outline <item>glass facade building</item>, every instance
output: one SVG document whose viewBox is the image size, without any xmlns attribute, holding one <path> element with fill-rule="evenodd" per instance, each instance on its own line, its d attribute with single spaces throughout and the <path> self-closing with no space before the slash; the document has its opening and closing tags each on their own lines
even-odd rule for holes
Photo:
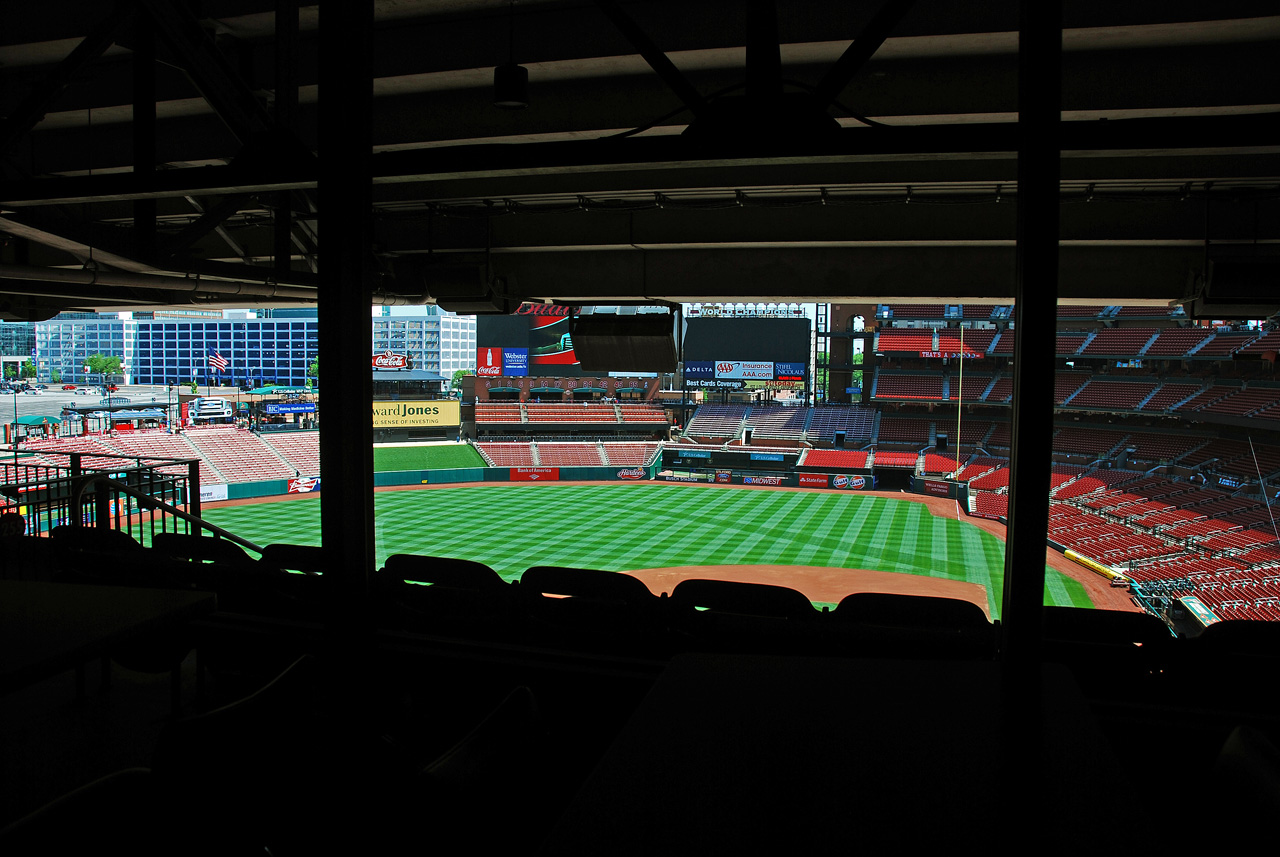
<svg viewBox="0 0 1280 857">
<path fill-rule="evenodd" d="M 85 383 L 85 359 L 96 353 L 123 358 L 126 383 L 149 385 L 195 382 L 199 384 L 305 385 L 309 368 L 318 355 L 318 325 L 313 308 L 307 316 L 277 314 L 271 318 L 205 320 L 189 318 L 121 319 L 113 314 L 65 314 L 33 326 L 39 378 L 48 383 L 55 373 L 67 383 Z M 421 307 L 411 315 L 372 318 L 372 353 L 390 352 L 409 355 L 415 367 L 450 378 L 457 369 L 475 368 L 475 318 L 440 312 L 436 307 Z M 209 364 L 210 351 L 227 361 L 227 368 L 219 374 Z M 32 347 L 24 340 L 25 355 Z"/>
</svg>

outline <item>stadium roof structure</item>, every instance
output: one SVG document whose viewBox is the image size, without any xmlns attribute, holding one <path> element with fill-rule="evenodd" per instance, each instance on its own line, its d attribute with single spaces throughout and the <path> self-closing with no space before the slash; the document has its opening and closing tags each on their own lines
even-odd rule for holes
<svg viewBox="0 0 1280 857">
<path fill-rule="evenodd" d="M 273 305 L 314 302 L 325 289 L 318 263 L 326 104 L 336 133 L 359 139 L 344 166 L 368 191 L 358 206 L 376 261 L 369 288 L 375 302 L 461 305 L 496 298 L 582 303 L 866 297 L 885 301 L 1014 298 L 1018 135 L 1018 4 L 1010 0 L 978 4 L 804 2 L 521 0 L 378 0 L 346 10 L 262 0 L 205 0 L 194 15 L 184 3 L 53 0 L 7 16 L 0 40 L 2 136 L 0 311 L 9 319 L 36 318 L 66 308 Z M 1272 65 L 1280 35 L 1274 4 L 1255 0 L 1068 5 L 1063 21 L 1060 126 L 1051 131 L 1061 152 L 1061 298 L 1084 302 L 1166 302 L 1183 297 L 1205 265 L 1205 243 L 1266 242 L 1277 238 L 1278 86 Z M 495 108 L 492 69 L 510 60 L 530 70 L 527 109 Z M 336 76 L 327 102 L 317 95 L 327 69 Z"/>
</svg>

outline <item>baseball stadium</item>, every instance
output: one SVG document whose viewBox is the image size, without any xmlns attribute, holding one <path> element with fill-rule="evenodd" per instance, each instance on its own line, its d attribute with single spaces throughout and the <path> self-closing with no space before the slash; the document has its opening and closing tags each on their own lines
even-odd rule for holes
<svg viewBox="0 0 1280 857">
<path fill-rule="evenodd" d="M 127 356 L 118 389 L 84 403 L 31 353 L 33 402 L 15 388 L 0 458 L 0 608 L 6 641 L 0 694 L 1 848 L 7 855 L 81 849 L 115 836 L 143 854 L 518 849 L 546 855 L 910 852 L 947 848 L 1062 854 L 1249 847 L 1280 806 L 1280 711 L 1265 686 L 1280 661 L 1280 265 L 1280 173 L 1273 63 L 1280 18 L 1261 4 L 1138 4 L 1127 10 L 1018 2 L 948 12 L 906 0 L 873 4 L 547 0 L 328 4 L 217 0 L 30 11 L 0 43 L 0 63 L 19 70 L 1 85 L 0 314 L 4 326 L 106 311 L 133 319 L 228 318 L 228 348 L 178 325 L 127 345 L 160 365 L 208 364 L 207 378 L 250 378 L 248 313 L 316 306 L 315 355 L 277 348 L 307 387 L 135 383 Z M 367 310 L 426 304 L 475 318 L 474 370 L 455 377 L 368 339 Z"/>
</svg>

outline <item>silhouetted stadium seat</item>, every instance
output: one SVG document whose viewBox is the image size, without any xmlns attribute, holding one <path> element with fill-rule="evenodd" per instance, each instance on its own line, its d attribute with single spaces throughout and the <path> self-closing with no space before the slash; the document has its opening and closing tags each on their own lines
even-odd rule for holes
<svg viewBox="0 0 1280 857">
<path fill-rule="evenodd" d="M 465 636 L 481 635 L 499 639 L 511 637 L 515 629 L 515 589 L 487 565 L 463 559 L 405 554 L 395 554 L 387 558 L 384 568 L 376 576 L 376 607 L 381 625 L 421 633 L 453 633 Z"/>
<path fill-rule="evenodd" d="M 811 650 L 821 638 L 820 615 L 805 595 L 796 590 L 776 585 L 692 578 L 680 581 L 673 589 L 669 601 L 672 628 L 681 635 L 680 643 L 685 649 L 717 651 L 743 650 L 750 651 L 799 652 Z"/>
<path fill-rule="evenodd" d="M 841 600 L 832 614 L 832 619 L 850 632 L 847 642 L 858 653 L 893 656 L 991 659 L 996 654 L 996 628 L 980 607 L 971 602 L 952 598 L 873 592 L 851 593 Z"/>
<path fill-rule="evenodd" d="M 536 566 L 524 571 L 517 590 L 532 641 L 607 647 L 614 650 L 633 651 L 660 645 L 663 629 L 659 613 L 660 602 L 639 579 L 623 573 L 557 566 Z"/>
</svg>

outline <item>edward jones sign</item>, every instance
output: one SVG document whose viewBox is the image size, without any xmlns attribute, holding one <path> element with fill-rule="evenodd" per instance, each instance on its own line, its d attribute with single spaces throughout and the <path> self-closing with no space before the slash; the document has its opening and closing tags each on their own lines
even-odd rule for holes
<svg viewBox="0 0 1280 857">
<path fill-rule="evenodd" d="M 460 403 L 455 400 L 436 401 L 424 400 L 401 400 L 403 401 L 374 402 L 372 408 L 374 429 L 430 427 L 460 426 Z"/>
</svg>

